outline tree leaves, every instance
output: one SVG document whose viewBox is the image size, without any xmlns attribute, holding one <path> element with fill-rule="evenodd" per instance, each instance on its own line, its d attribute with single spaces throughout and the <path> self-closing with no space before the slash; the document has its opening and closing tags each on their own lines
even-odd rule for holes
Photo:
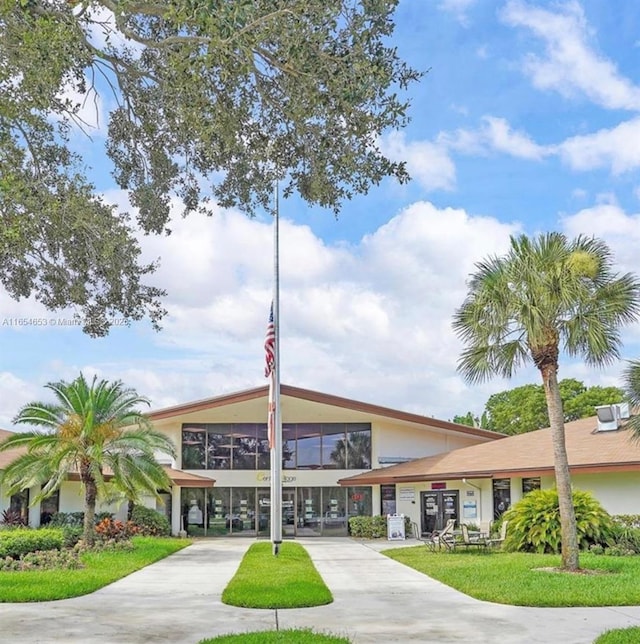
<svg viewBox="0 0 640 644">
<path fill-rule="evenodd" d="M 0 266 L 3 285 L 15 299 L 35 294 L 49 309 L 74 304 L 85 319 L 102 319 L 83 328 L 94 336 L 106 333 L 114 312 L 135 320 L 148 313 L 156 324 L 163 312 L 158 300 L 164 293 L 143 284 L 155 265 L 140 265 L 136 229 L 159 234 L 167 228 L 172 198 L 181 201 L 184 213 L 207 209 L 208 200 L 254 214 L 257 209 L 269 209 L 275 180 L 280 180 L 285 197 L 297 192 L 307 201 L 339 212 L 342 202 L 391 176 L 402 182 L 408 179 L 404 164 L 390 161 L 379 150 L 377 140 L 385 131 L 405 125 L 407 104 L 399 95 L 421 75 L 405 64 L 385 42 L 393 30 L 392 14 L 398 0 L 357 1 L 353 0 L 177 0 L 159 4 L 112 0 L 90 3 L 56 0 L 0 1 L 0 209 Z M 106 149 L 117 185 L 127 191 L 138 216 L 135 222 L 107 207 L 98 196 L 79 157 L 69 151 L 69 132 L 82 126 L 80 101 L 68 97 L 71 87 L 88 97 L 98 92 L 111 102 Z M 103 240 L 109 250 L 99 249 L 94 240 Z"/>
</svg>

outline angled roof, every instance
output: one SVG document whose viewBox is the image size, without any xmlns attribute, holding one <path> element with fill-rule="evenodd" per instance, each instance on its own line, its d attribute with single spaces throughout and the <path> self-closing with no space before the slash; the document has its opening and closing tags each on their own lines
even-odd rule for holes
<svg viewBox="0 0 640 644">
<path fill-rule="evenodd" d="M 282 396 L 326 405 L 417 424 L 491 440 L 504 438 L 503 434 L 479 428 L 471 427 L 403 411 L 393 409 L 370 403 L 363 402 L 288 385 L 282 384 L 281 389 Z M 160 409 L 150 412 L 149 416 L 151 420 L 161 420 L 173 417 L 258 399 L 268 397 L 268 386 L 260 387 Z"/>
<path fill-rule="evenodd" d="M 10 463 L 18 456 L 25 452 L 24 448 L 17 449 L 13 449 L 6 451 L 0 452 L 0 470 L 7 466 Z M 0 429 L 0 443 L 9 437 L 14 435 L 14 432 L 8 431 L 9 430 Z"/>
<path fill-rule="evenodd" d="M 349 485 L 442 480 L 468 478 L 508 478 L 517 476 L 530 477 L 552 474 L 554 470 L 553 448 L 550 427 L 540 430 L 508 437 L 499 441 L 475 445 L 385 468 L 381 468 L 340 480 L 341 485 Z M 589 473 L 640 470 L 640 442 L 631 441 L 631 432 L 624 427 L 614 431 L 597 431 L 597 417 L 591 417 L 565 423 L 565 436 L 569 465 L 572 473 Z"/>
</svg>

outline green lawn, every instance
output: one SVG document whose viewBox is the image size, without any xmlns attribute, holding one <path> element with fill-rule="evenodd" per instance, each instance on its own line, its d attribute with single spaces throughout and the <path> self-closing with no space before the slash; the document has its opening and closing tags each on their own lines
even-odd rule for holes
<svg viewBox="0 0 640 644">
<path fill-rule="evenodd" d="M 189 545 L 190 541 L 183 539 L 136 537 L 132 540 L 136 548 L 132 551 L 91 552 L 81 556 L 85 567 L 77 570 L 53 570 L 14 572 L 0 572 L 0 602 L 32 602 L 63 599 L 88 594 L 127 575 L 167 556 Z"/>
<path fill-rule="evenodd" d="M 279 631 L 265 631 L 242 633 L 225 635 L 203 640 L 198 644 L 350 644 L 350 640 L 346 638 L 320 633 L 315 633 L 307 629 L 288 629 Z"/>
<path fill-rule="evenodd" d="M 607 631 L 595 640 L 594 644 L 637 644 L 640 640 L 640 627 L 631 627 L 627 628 Z"/>
<path fill-rule="evenodd" d="M 316 606 L 331 603 L 333 598 L 303 547 L 299 544 L 292 542 L 283 543 L 278 557 L 272 554 L 272 544 L 268 542 L 252 544 L 244 557 L 236 573 L 222 594 L 222 602 L 234 606 L 257 608 L 294 608 Z"/>
<path fill-rule="evenodd" d="M 560 556 L 517 553 L 480 553 L 472 552 L 432 553 L 422 546 L 383 551 L 385 555 L 428 575 L 466 594 L 478 599 L 505 604 L 546 607 L 581 606 L 640 605 L 640 556 L 617 557 L 603 556 L 581 553 L 580 564 L 582 568 L 600 571 L 604 574 L 572 574 L 547 572 L 535 569 L 560 566 Z"/>
</svg>

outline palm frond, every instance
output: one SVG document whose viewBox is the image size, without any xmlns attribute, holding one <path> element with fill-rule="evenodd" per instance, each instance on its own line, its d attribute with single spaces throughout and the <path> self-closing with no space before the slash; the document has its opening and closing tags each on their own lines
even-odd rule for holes
<svg viewBox="0 0 640 644">
<path fill-rule="evenodd" d="M 556 361 L 561 347 L 570 355 L 580 355 L 590 365 L 606 365 L 619 358 L 621 342 L 620 327 L 638 319 L 640 312 L 640 281 L 631 274 L 619 275 L 614 272 L 612 253 L 602 240 L 581 236 L 570 242 L 562 233 L 551 232 L 531 239 L 523 235 L 511 238 L 510 251 L 503 257 L 492 257 L 475 265 L 478 271 L 470 278 L 468 295 L 463 304 L 454 314 L 453 327 L 465 347 L 457 367 L 469 381 L 478 382 L 494 375 L 509 376 L 530 357 L 536 361 Z"/>
</svg>

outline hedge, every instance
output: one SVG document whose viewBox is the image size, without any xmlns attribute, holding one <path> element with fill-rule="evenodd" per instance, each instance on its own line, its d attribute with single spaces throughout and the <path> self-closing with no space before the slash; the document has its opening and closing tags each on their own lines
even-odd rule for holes
<svg viewBox="0 0 640 644">
<path fill-rule="evenodd" d="M 351 536 L 355 538 L 373 539 L 378 538 L 387 538 L 387 520 L 386 516 L 379 515 L 377 516 L 354 516 L 349 519 L 349 531 Z M 411 526 L 410 517 L 405 516 L 405 537 L 411 536 Z"/>
<path fill-rule="evenodd" d="M 18 558 L 30 552 L 61 549 L 64 544 L 64 539 L 63 530 L 58 528 L 43 528 L 39 529 L 18 529 L 0 532 L 0 558 L 9 557 Z"/>
</svg>

